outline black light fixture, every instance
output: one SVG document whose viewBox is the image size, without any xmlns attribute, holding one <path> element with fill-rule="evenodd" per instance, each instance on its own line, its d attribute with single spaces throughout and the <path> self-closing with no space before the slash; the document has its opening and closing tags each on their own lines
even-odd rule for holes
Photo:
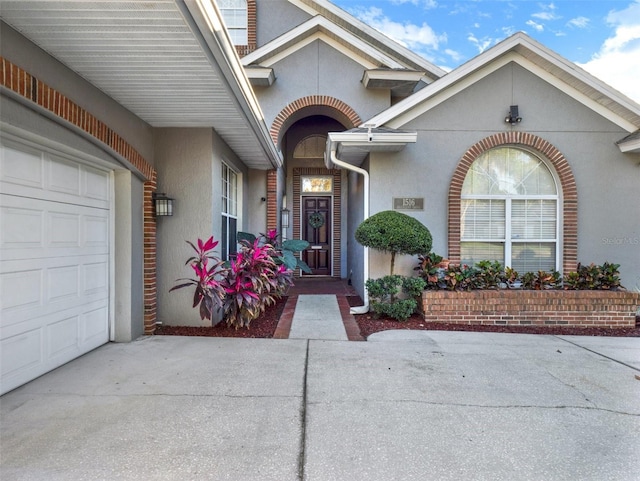
<svg viewBox="0 0 640 481">
<path fill-rule="evenodd" d="M 521 122 L 523 120 L 522 119 L 519 115 L 519 110 L 518 105 L 511 105 L 510 108 L 509 113 L 507 117 L 505 117 L 505 122 L 514 125 Z"/>
<path fill-rule="evenodd" d="M 289 209 L 285 208 L 284 207 L 281 211 L 281 228 L 284 229 L 289 228 L 290 214 L 290 213 Z"/>
<path fill-rule="evenodd" d="M 157 193 L 152 193 L 152 198 L 154 202 L 155 209 L 155 213 L 157 217 L 162 216 L 173 216 L 173 203 L 174 199 L 167 197 L 165 193 Z"/>
</svg>

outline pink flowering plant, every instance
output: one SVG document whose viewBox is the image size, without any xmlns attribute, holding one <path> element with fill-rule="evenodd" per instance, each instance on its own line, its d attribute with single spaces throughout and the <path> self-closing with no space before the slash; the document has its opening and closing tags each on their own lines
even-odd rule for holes
<svg viewBox="0 0 640 481">
<path fill-rule="evenodd" d="M 197 246 L 187 240 L 197 254 L 188 259 L 186 264 L 191 266 L 196 275 L 196 279 L 180 279 L 181 283 L 172 288 L 171 291 L 186 287 L 195 286 L 193 307 L 199 307 L 201 319 L 212 319 L 214 310 L 220 310 L 227 325 L 237 328 L 249 326 L 251 322 L 264 312 L 265 308 L 284 295 L 289 286 L 293 284 L 293 271 L 285 265 L 275 262 L 276 251 L 273 245 L 256 238 L 253 242 L 241 240 L 239 253 L 227 265 L 212 253 L 218 243 L 212 237 L 205 241 L 198 239 Z"/>
</svg>

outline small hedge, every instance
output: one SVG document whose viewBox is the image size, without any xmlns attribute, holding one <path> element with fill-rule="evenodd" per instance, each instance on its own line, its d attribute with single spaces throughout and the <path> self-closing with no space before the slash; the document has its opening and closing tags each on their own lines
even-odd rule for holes
<svg viewBox="0 0 640 481">
<path fill-rule="evenodd" d="M 481 261 L 474 266 L 449 264 L 440 256 L 434 253 L 424 256 L 419 256 L 419 264 L 415 269 L 419 277 L 425 280 L 427 290 L 473 290 L 482 289 L 517 288 L 537 290 L 554 289 L 577 290 L 623 290 L 619 276 L 619 265 L 606 262 L 601 265 L 592 264 L 588 265 L 578 264 L 576 272 L 570 272 L 562 276 L 556 270 L 549 272 L 543 271 L 522 273 L 522 275 L 510 268 L 505 268 L 497 261 Z"/>
</svg>

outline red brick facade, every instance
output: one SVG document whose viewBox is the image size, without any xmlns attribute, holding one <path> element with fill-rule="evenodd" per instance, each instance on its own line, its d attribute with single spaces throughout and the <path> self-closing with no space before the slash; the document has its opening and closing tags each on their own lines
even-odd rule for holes
<svg viewBox="0 0 640 481">
<path fill-rule="evenodd" d="M 576 183 L 570 166 L 563 154 L 549 142 L 535 135 L 523 132 L 503 132 L 488 137 L 473 145 L 463 156 L 459 162 L 452 177 L 449 190 L 448 207 L 448 257 L 451 263 L 459 263 L 461 254 L 460 247 L 461 195 L 463 183 L 467 173 L 473 162 L 486 151 L 499 146 L 523 146 L 531 148 L 544 156 L 551 164 L 560 180 L 562 205 L 562 238 L 561 243 L 563 272 L 575 271 L 577 265 L 578 223 L 578 217 L 577 213 L 578 201 Z"/>
<path fill-rule="evenodd" d="M 62 94 L 6 59 L 0 56 L 0 85 L 54 115 L 61 121 L 90 135 L 102 143 L 106 148 L 122 158 L 143 175 L 146 180 L 144 184 L 144 288 L 144 332 L 151 335 L 155 328 L 157 303 L 156 282 L 156 222 L 151 195 L 156 189 L 156 170 L 133 147 L 107 125 Z"/>
<path fill-rule="evenodd" d="M 438 322 L 471 325 L 560 325 L 590 327 L 627 328 L 635 326 L 636 310 L 640 304 L 640 294 L 635 292 L 621 291 L 563 291 L 507 290 L 479 290 L 475 291 L 425 291 L 422 296 L 421 308 L 426 322 Z"/>
</svg>

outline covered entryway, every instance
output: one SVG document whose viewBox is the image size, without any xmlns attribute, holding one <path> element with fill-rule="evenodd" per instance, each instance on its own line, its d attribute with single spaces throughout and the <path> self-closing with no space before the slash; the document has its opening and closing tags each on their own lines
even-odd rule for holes
<svg viewBox="0 0 640 481">
<path fill-rule="evenodd" d="M 110 259 L 112 176 L 109 171 L 89 165 L 82 159 L 33 143 L 2 139 L 0 145 L 0 322 L 1 392 L 6 392 L 35 378 L 109 341 L 110 303 Z"/>
</svg>

